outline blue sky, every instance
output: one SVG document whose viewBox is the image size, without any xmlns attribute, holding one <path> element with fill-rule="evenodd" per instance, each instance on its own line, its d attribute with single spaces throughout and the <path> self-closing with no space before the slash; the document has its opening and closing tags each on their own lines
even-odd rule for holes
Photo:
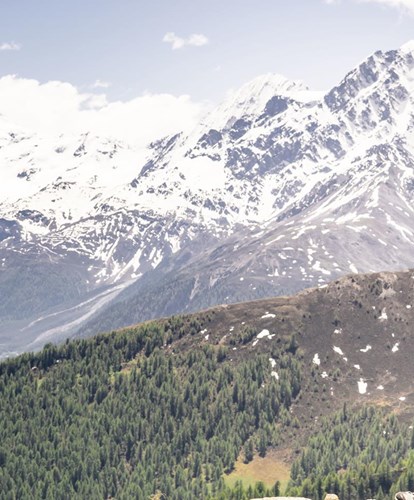
<svg viewBox="0 0 414 500">
<path fill-rule="evenodd" d="M 4 50 L 0 52 L 0 75 L 13 74 L 45 82 L 49 80 L 67 81 L 82 89 L 99 80 L 112 83 L 107 92 L 112 98 L 127 99 L 146 91 L 157 93 L 188 94 L 195 99 L 220 100 L 229 88 L 236 87 L 263 73 L 276 72 L 294 79 L 301 79 L 316 89 L 326 89 L 338 82 L 347 71 L 375 50 L 396 48 L 414 36 L 414 0 L 388 0 L 388 4 L 413 5 L 413 13 L 386 6 L 387 0 L 366 2 L 354 0 L 330 1 L 316 0 L 93 0 L 2 0 L 0 10 L 0 44 L 13 42 L 21 46 L 20 50 Z M 172 51 L 171 43 L 161 41 L 169 31 L 184 39 L 193 34 L 201 34 L 208 38 L 208 44 L 197 46 L 188 45 Z"/>
<path fill-rule="evenodd" d="M 134 114 L 143 109 L 136 99 L 145 94 L 170 96 L 171 117 L 182 104 L 189 124 L 203 111 L 203 102 L 219 102 L 229 91 L 264 73 L 279 73 L 289 78 L 302 80 L 315 90 L 326 90 L 338 83 L 345 74 L 374 51 L 393 49 L 414 38 L 414 0 L 131 0 L 0 0 L 0 77 L 16 74 L 15 80 L 5 79 L 0 86 L 0 92 L 6 96 L 0 102 L 8 104 L 9 116 L 18 121 L 10 110 L 19 103 L 23 94 L 35 100 L 40 91 L 44 108 L 47 94 L 52 88 L 51 115 L 63 111 L 55 108 L 63 99 L 73 100 L 66 107 L 81 108 L 86 102 L 94 108 L 105 107 L 110 103 L 135 101 Z M 37 123 L 40 110 L 34 107 L 29 121 L 22 120 L 23 125 Z M 67 82 L 68 85 L 52 86 L 49 81 Z M 151 113 L 151 104 L 146 100 L 144 113 Z M 160 113 L 166 102 L 156 101 Z M 117 118 L 122 117 L 126 109 L 120 110 L 118 105 Z M 96 94 L 97 98 L 91 105 L 90 94 Z M 30 85 L 19 81 L 31 78 Z M 188 99 L 177 100 L 187 94 Z"/>
</svg>

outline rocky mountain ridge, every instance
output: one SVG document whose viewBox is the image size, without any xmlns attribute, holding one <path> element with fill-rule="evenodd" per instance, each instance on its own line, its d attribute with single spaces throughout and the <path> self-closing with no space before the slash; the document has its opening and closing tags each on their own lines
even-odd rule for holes
<svg viewBox="0 0 414 500">
<path fill-rule="evenodd" d="M 325 94 L 312 92 L 299 82 L 291 82 L 276 74 L 260 77 L 233 94 L 200 123 L 188 137 L 180 134 L 154 142 L 145 152 L 113 139 L 96 138 L 89 132 L 79 138 L 67 137 L 44 138 L 2 125 L 1 150 L 2 200 L 0 204 L 0 290 L 7 298 L 1 312 L 0 335 L 4 353 L 72 334 L 98 311 L 104 310 L 113 298 L 124 304 L 144 303 L 142 316 L 119 314 L 119 321 L 109 325 L 106 319 L 89 324 L 88 330 L 96 332 L 97 325 L 120 326 L 136 320 L 237 300 L 251 299 L 295 291 L 314 284 L 322 285 L 340 275 L 352 272 L 407 268 L 412 265 L 414 168 L 414 46 L 410 43 L 397 50 L 375 53 L 351 72 L 337 86 Z M 164 304 L 152 306 L 151 297 L 166 289 L 175 290 L 163 296 Z M 32 288 L 44 290 L 34 296 Z M 48 289 L 42 286 L 47 276 Z"/>
</svg>

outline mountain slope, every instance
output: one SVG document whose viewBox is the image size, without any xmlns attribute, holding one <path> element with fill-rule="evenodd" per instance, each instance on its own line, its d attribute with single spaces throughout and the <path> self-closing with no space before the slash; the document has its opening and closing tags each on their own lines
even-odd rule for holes
<svg viewBox="0 0 414 500">
<path fill-rule="evenodd" d="M 340 84 L 325 94 L 309 91 L 301 82 L 291 82 L 278 75 L 265 75 L 242 87 L 208 115 L 188 136 L 180 134 L 154 142 L 145 152 L 113 139 L 97 138 L 91 132 L 79 137 L 42 137 L 19 130 L 3 133 L 0 160 L 6 173 L 0 210 L 0 288 L 9 290 L 10 304 L 2 314 L 0 330 L 2 353 L 40 346 L 48 339 L 71 335 L 80 327 L 85 331 L 124 325 L 133 321 L 220 303 L 279 294 L 326 282 L 349 272 L 405 268 L 412 266 L 413 227 L 412 223 L 413 205 L 414 45 L 409 43 L 398 50 L 376 53 L 348 74 Z M 35 268 L 33 287 L 28 282 L 27 295 L 22 298 L 20 277 L 27 265 Z M 40 295 L 32 292 L 45 279 L 51 284 Z M 60 294 L 59 285 L 66 278 L 67 295 Z M 104 313 L 111 298 L 120 303 Z M 117 321 L 108 323 L 107 316 L 117 316 Z M 26 307 L 27 299 L 34 296 L 31 307 Z M 94 318 L 102 309 L 105 316 Z M 72 283 L 67 276 L 78 276 Z M 2 124 L 3 131 L 11 124 Z"/>
<path fill-rule="evenodd" d="M 412 463 L 412 441 L 406 437 L 410 431 L 406 420 L 413 416 L 414 388 L 411 375 L 414 341 L 411 330 L 414 311 L 414 273 L 408 272 L 349 276 L 320 289 L 311 289 L 292 296 L 217 307 L 197 314 L 161 320 L 90 339 L 68 342 L 59 347 L 48 344 L 40 354 L 26 354 L 0 364 L 0 385 L 2 389 L 2 419 L 0 457 L 1 499 L 11 492 L 20 498 L 108 498 L 144 498 L 161 493 L 173 499 L 209 498 L 242 499 L 265 496 L 267 492 L 263 485 L 247 492 L 238 484 L 232 491 L 223 482 L 240 456 L 247 462 L 272 450 L 292 463 L 302 451 L 302 458 L 293 465 L 291 490 L 316 499 L 324 498 L 325 492 L 342 491 L 344 500 L 367 497 L 388 495 L 398 486 L 407 487 L 407 464 Z M 325 451 L 323 481 L 320 470 L 311 467 L 320 442 Z M 345 465 L 335 450 L 346 452 L 349 459 Z M 381 479 L 388 467 L 392 473 Z M 342 425 L 346 419 L 356 425 Z M 310 433 L 315 435 L 306 447 Z"/>
</svg>

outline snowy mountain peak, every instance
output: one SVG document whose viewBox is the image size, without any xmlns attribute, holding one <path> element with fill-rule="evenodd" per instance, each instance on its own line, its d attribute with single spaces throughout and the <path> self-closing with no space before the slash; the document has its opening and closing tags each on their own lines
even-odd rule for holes
<svg viewBox="0 0 414 500">
<path fill-rule="evenodd" d="M 414 53 L 414 40 L 411 40 L 407 42 L 400 47 L 400 51 L 406 53 Z"/>
<path fill-rule="evenodd" d="M 347 116 L 355 125 L 355 118 L 361 114 L 363 128 L 373 130 L 381 121 L 391 121 L 399 117 L 405 104 L 414 90 L 414 40 L 404 45 L 398 50 L 393 50 L 385 52 L 377 51 L 365 60 L 358 66 L 347 74 L 344 79 L 325 96 L 325 102 L 331 110 L 336 113 L 348 110 Z"/>
<path fill-rule="evenodd" d="M 275 95 L 279 95 L 288 94 L 293 91 L 310 90 L 303 82 L 290 80 L 283 76 L 284 75 L 268 73 L 257 77 L 243 85 L 235 94 L 238 101 L 242 102 L 250 99 L 253 97 L 257 99 L 264 98 L 264 99 L 269 98 Z"/>
<path fill-rule="evenodd" d="M 235 120 L 244 116 L 256 114 L 260 114 L 264 109 L 267 103 L 272 97 L 277 96 L 296 97 L 297 94 L 306 93 L 310 90 L 302 81 L 292 81 L 281 75 L 269 73 L 258 77 L 245 84 L 239 89 L 231 91 L 225 101 L 208 115 L 204 122 L 204 127 L 214 128 L 218 130 L 231 127 Z"/>
</svg>

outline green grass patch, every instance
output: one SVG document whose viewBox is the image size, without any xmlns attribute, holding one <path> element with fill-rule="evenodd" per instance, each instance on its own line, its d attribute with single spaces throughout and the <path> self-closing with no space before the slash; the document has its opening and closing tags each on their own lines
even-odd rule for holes
<svg viewBox="0 0 414 500">
<path fill-rule="evenodd" d="M 228 487 L 233 487 L 237 481 L 241 481 L 246 489 L 249 485 L 254 486 L 256 482 L 261 481 L 269 488 L 273 486 L 279 480 L 281 484 L 281 491 L 284 491 L 290 478 L 290 469 L 288 465 L 277 457 L 276 454 L 269 453 L 264 458 L 257 456 L 249 463 L 246 465 L 241 457 L 237 460 L 234 471 L 225 476 L 225 481 Z"/>
</svg>

